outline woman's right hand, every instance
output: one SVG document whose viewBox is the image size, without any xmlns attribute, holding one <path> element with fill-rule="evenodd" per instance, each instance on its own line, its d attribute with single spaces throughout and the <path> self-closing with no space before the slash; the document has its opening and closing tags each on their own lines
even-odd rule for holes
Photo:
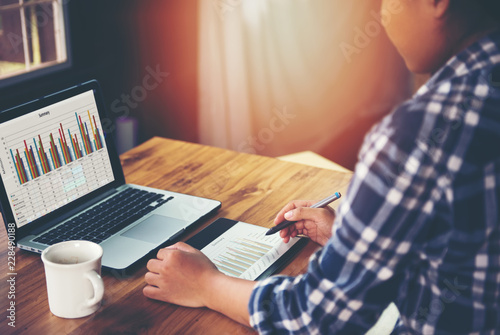
<svg viewBox="0 0 500 335">
<path fill-rule="evenodd" d="M 292 221 L 298 221 L 294 224 L 278 232 L 286 244 L 291 238 L 295 237 L 299 234 L 305 235 L 315 242 L 323 246 L 324 246 L 332 234 L 332 228 L 335 217 L 335 213 L 333 209 L 327 206 L 324 208 L 309 208 L 316 202 L 308 200 L 295 200 L 288 203 L 277 215 L 274 221 L 275 226 L 285 220 Z"/>
</svg>

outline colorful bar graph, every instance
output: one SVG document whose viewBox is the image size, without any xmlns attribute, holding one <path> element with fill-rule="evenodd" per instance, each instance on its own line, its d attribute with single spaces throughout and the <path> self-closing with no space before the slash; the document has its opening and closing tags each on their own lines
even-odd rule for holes
<svg viewBox="0 0 500 335">
<path fill-rule="evenodd" d="M 101 136 L 95 119 L 95 115 L 94 114 L 93 119 L 96 131 L 95 135 L 96 141 L 98 144 L 98 150 L 103 148 L 103 145 Z M 89 113 L 89 117 L 90 119 L 90 115 Z"/>
<path fill-rule="evenodd" d="M 29 169 L 32 179 L 34 179 L 38 177 L 38 172 L 36 168 L 36 163 L 35 163 L 33 155 L 32 150 L 28 149 L 28 147 L 26 141 L 24 141 L 25 149 L 24 153 L 26 161 L 28 162 Z"/>
<path fill-rule="evenodd" d="M 19 165 L 17 159 L 17 154 L 15 159 L 12 150 L 10 150 L 11 156 L 15 166 L 17 175 L 20 183 L 21 185 L 23 182 L 23 178 L 20 167 L 20 163 Z"/>
<path fill-rule="evenodd" d="M 73 150 L 75 158 L 76 159 L 78 159 L 82 156 L 78 153 L 80 152 L 76 150 L 77 146 L 75 143 L 75 138 L 74 140 L 69 129 L 68 130 L 68 134 L 71 141 L 71 143 Z"/>
<path fill-rule="evenodd" d="M 43 145 L 40 134 L 39 136 L 38 134 L 39 143 L 40 147 L 40 152 L 42 156 L 44 165 L 45 165 L 47 169 L 47 173 L 51 171 L 50 165 L 48 160 L 47 155 L 43 146 Z"/>
<path fill-rule="evenodd" d="M 38 148 L 38 147 L 34 138 L 33 137 L 33 142 L 35 146 L 35 148 L 39 162 L 40 162 L 42 171 L 43 171 L 43 174 L 45 174 L 49 172 L 45 164 L 45 162 L 43 158 L 43 153 L 42 153 L 40 148 Z"/>
<path fill-rule="evenodd" d="M 91 153 L 90 149 L 88 145 L 88 138 L 85 133 L 85 129 L 84 128 L 83 123 L 80 116 L 78 116 L 75 112 L 75 114 L 77 117 L 77 123 L 78 123 L 82 139 L 84 148 L 87 155 Z"/>
<path fill-rule="evenodd" d="M 55 143 L 53 137 L 52 133 L 51 132 L 49 136 L 50 138 L 50 143 L 52 151 L 51 152 L 54 164 L 56 168 L 56 169 L 62 166 L 61 165 L 59 154 Z"/>
<path fill-rule="evenodd" d="M 232 276 L 239 277 L 246 271 L 256 262 L 260 259 L 273 248 L 273 246 L 249 239 L 242 238 L 233 242 L 232 246 L 226 248 L 225 252 L 214 259 L 214 261 L 218 269 L 224 273 Z"/>
<path fill-rule="evenodd" d="M 19 150 L 16 150 L 16 156 L 15 158 L 16 166 L 21 176 L 21 182 L 23 183 L 27 182 L 27 177 L 23 161 L 22 160 L 19 153 Z"/>
<path fill-rule="evenodd" d="M 34 137 L 32 145 L 28 146 L 27 140 L 23 140 L 23 147 L 20 148 L 24 157 L 22 157 L 18 149 L 10 150 L 11 156 L 20 185 L 28 182 L 61 167 L 103 148 L 103 141 L 101 135 L 101 130 L 99 129 L 94 115 L 87 111 L 88 119 L 90 126 L 90 132 L 87 122 L 83 122 L 81 116 L 75 113 L 78 128 L 80 135 L 80 139 L 76 134 L 72 134 L 69 128 L 65 130 L 62 123 L 60 123 L 56 133 L 57 138 L 54 137 L 53 132 L 48 134 L 48 152 L 40 134 Z"/>
</svg>

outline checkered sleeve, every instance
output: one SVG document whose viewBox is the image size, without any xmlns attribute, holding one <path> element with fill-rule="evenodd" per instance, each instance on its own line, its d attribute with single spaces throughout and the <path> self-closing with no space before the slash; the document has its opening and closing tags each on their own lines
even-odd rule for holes
<svg viewBox="0 0 500 335">
<path fill-rule="evenodd" d="M 272 334 L 289 333 L 317 334 L 336 333 L 350 334 L 365 332 L 374 324 L 386 306 L 395 299 L 407 274 L 405 270 L 414 257 L 411 249 L 414 241 L 424 229 L 433 206 L 443 195 L 434 179 L 436 172 L 432 167 L 432 161 L 416 140 L 425 113 L 411 110 L 410 105 L 404 105 L 374 129 L 367 137 L 346 196 L 340 207 L 334 226 L 333 235 L 325 247 L 312 256 L 307 273 L 296 278 L 277 276 L 258 283 L 252 294 L 249 306 L 252 326 L 260 332 Z"/>
</svg>

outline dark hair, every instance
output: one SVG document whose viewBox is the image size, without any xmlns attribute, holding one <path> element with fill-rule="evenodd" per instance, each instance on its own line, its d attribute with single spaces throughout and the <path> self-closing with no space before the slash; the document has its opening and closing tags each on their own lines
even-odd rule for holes
<svg viewBox="0 0 500 335">
<path fill-rule="evenodd" d="M 477 5 L 483 13 L 481 13 L 488 16 L 492 19 L 496 21 L 500 24 L 500 0 L 451 0 L 452 8 L 461 12 L 462 14 L 466 15 L 469 13 L 466 11 L 470 10 L 470 5 Z"/>
<path fill-rule="evenodd" d="M 495 20 L 500 23 L 500 1 L 498 0 L 468 0 L 471 1 L 478 1 L 478 4 L 483 8 L 485 13 L 486 13 Z"/>
</svg>

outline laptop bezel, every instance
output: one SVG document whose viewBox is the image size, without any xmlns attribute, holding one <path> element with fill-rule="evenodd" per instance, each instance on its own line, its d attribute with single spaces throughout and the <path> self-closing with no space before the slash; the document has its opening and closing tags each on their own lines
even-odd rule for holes
<svg viewBox="0 0 500 335">
<path fill-rule="evenodd" d="M 46 96 L 37 99 L 21 105 L 11 108 L 0 113 L 0 124 L 43 108 L 69 98 L 89 91 L 93 92 L 102 126 L 107 149 L 114 177 L 114 181 L 97 189 L 86 195 L 69 203 L 62 207 L 21 227 L 17 227 L 16 223 L 16 242 L 29 235 L 34 231 L 44 226 L 51 227 L 61 222 L 60 218 L 73 209 L 89 203 L 99 195 L 104 194 L 125 184 L 125 179 L 120 160 L 115 145 L 114 125 L 113 120 L 109 117 L 103 101 L 101 90 L 97 81 L 92 80 Z M 0 180 L 0 208 L 2 212 L 4 223 L 7 229 L 9 223 L 15 223 L 15 218 L 10 206 L 6 189 L 1 177 Z"/>
</svg>

